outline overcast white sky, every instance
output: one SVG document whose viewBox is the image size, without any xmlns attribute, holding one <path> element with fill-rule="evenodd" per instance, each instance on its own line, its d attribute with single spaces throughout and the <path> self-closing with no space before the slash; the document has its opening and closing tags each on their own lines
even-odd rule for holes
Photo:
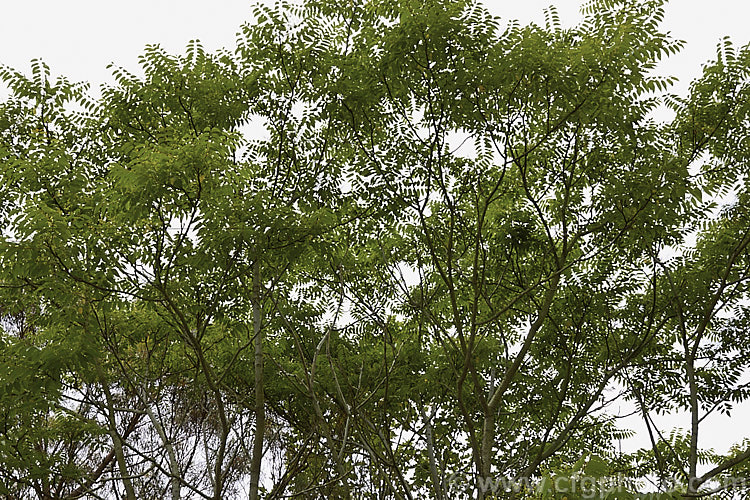
<svg viewBox="0 0 750 500">
<path fill-rule="evenodd" d="M 112 62 L 131 70 L 137 70 L 137 59 L 146 43 L 158 43 L 171 52 L 181 52 L 189 40 L 199 38 L 208 50 L 233 46 L 238 27 L 250 18 L 251 2 L 243 0 L 133 0 L 116 2 L 103 0 L 2 0 L 2 19 L 0 23 L 0 63 L 28 72 L 31 58 L 43 58 L 51 67 L 54 75 L 65 75 L 73 81 L 89 81 L 95 90 L 101 83 L 111 81 L 106 66 Z M 730 35 L 737 46 L 748 43 L 750 36 L 747 21 L 750 17 L 750 0 L 671 0 L 663 27 L 676 38 L 686 40 L 688 44 L 681 54 L 673 57 L 661 67 L 661 72 L 679 77 L 681 82 L 674 91 L 683 91 L 690 80 L 698 75 L 702 63 L 714 56 L 717 42 L 725 35 Z M 579 0 L 488 0 L 484 3 L 493 13 L 506 19 L 513 18 L 525 22 L 533 21 L 543 23 L 543 9 L 552 3 L 557 6 L 563 25 L 573 25 L 580 19 L 579 8 L 583 2 Z M 712 418 L 710 427 L 702 431 L 702 444 L 724 452 L 729 444 L 742 437 L 739 429 L 750 420 L 750 407 L 730 419 Z M 686 429 L 690 423 L 684 419 L 669 419 Z M 629 449 L 636 443 L 647 445 L 642 437 L 622 447 Z M 632 421 L 633 428 L 638 428 L 639 422 Z"/>
<path fill-rule="evenodd" d="M 106 66 L 111 62 L 132 69 L 137 68 L 137 58 L 147 43 L 159 43 L 169 51 L 179 53 L 190 39 L 200 39 L 207 49 L 233 46 L 238 25 L 250 19 L 250 1 L 242 0 L 131 0 L 127 1 L 85 0 L 28 0 L 22 1 L 0 0 L 2 7 L 2 22 L 0 26 L 0 63 L 20 69 L 28 69 L 30 59 L 41 57 L 51 66 L 53 73 L 66 75 L 73 81 L 88 80 L 94 88 L 110 78 Z M 688 44 L 684 51 L 664 65 L 665 71 L 678 76 L 686 83 L 698 74 L 701 63 L 713 55 L 717 41 L 724 35 L 730 35 L 738 45 L 749 43 L 747 20 L 750 16 L 750 3 L 746 0 L 671 0 L 665 20 L 665 28 L 677 38 L 687 40 Z M 582 0 L 486 0 L 485 5 L 494 13 L 502 17 L 543 23 L 542 10 L 552 3 L 557 6 L 563 24 L 572 25 L 580 18 L 579 10 Z"/>
</svg>

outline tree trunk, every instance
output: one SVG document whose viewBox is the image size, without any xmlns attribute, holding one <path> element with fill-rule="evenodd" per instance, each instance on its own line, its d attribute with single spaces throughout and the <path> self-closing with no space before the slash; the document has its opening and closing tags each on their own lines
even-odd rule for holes
<svg viewBox="0 0 750 500">
<path fill-rule="evenodd" d="M 109 429 L 109 433 L 112 439 L 117 463 L 122 482 L 126 492 L 126 498 L 129 500 L 136 500 L 136 497 L 124 453 L 123 442 L 120 435 L 117 431 L 114 406 L 111 393 L 100 367 L 97 367 L 99 372 L 99 376 L 102 382 L 102 387 L 105 395 L 107 406 L 107 416 Z"/>
<path fill-rule="evenodd" d="M 255 419 L 256 423 L 252 451 L 250 475 L 250 489 L 249 496 L 250 500 L 258 500 L 259 483 L 263 451 L 263 443 L 265 431 L 265 403 L 263 370 L 264 366 L 263 353 L 262 313 L 260 296 L 261 280 L 259 263 L 256 259 L 253 269 L 252 305 L 254 345 L 254 369 Z"/>
</svg>

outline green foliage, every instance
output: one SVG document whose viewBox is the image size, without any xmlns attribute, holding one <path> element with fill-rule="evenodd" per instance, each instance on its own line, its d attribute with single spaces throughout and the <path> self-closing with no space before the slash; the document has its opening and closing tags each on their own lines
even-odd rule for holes
<svg viewBox="0 0 750 500">
<path fill-rule="evenodd" d="M 30 76 L 2 66 L 0 78 L 12 93 L 0 107 L 0 494 L 13 498 L 234 498 L 249 493 L 250 498 L 424 498 L 663 499 L 743 493 L 750 455 L 745 435 L 726 453 L 702 446 L 699 429 L 707 416 L 747 401 L 750 244 L 748 173 L 749 50 L 724 41 L 685 97 L 665 93 L 673 80 L 651 75 L 659 60 L 678 51 L 682 44 L 659 31 L 663 1 L 590 1 L 580 25 L 564 30 L 554 8 L 547 9 L 545 27 L 498 20 L 473 1 L 310 0 L 301 5 L 256 6 L 254 23 L 241 27 L 235 51 L 206 52 L 196 40 L 179 56 L 149 45 L 140 59 L 143 78 L 114 65 L 115 83 L 92 100 L 84 84 L 72 84 L 35 59 Z M 617 427 L 614 402 L 629 404 L 644 418 L 653 447 L 622 455 L 614 444 L 632 434 Z M 682 431 L 655 428 L 652 413 L 689 413 Z M 650 118 L 662 103 L 675 113 L 671 123 L 656 123 Z"/>
</svg>

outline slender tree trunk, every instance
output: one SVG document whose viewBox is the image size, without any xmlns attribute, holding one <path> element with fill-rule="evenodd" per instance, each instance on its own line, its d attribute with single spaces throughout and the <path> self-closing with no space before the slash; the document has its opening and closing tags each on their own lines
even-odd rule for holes
<svg viewBox="0 0 750 500">
<path fill-rule="evenodd" d="M 560 274 L 555 274 L 551 279 L 540 309 L 535 320 L 531 325 L 522 345 L 513 362 L 504 375 L 501 383 L 490 391 L 488 404 L 484 414 L 480 455 L 479 483 L 486 485 L 492 471 L 492 458 L 496 437 L 496 418 L 504 395 L 511 385 L 514 378 L 517 374 L 537 334 L 545 322 L 556 293 L 560 280 Z M 487 493 L 479 488 L 478 498 L 481 500 L 485 498 Z"/>
<path fill-rule="evenodd" d="M 495 440 L 495 427 L 496 423 L 494 410 L 491 409 L 485 414 L 483 423 L 481 449 L 482 450 L 481 459 L 480 479 L 478 482 L 478 498 L 483 500 L 488 493 L 484 487 L 491 480 L 492 452 L 494 448 Z"/>
<path fill-rule="evenodd" d="M 107 404 L 107 416 L 109 429 L 109 433 L 112 439 L 117 463 L 122 482 L 126 492 L 126 498 L 129 500 L 136 500 L 135 491 L 131 479 L 124 453 L 123 441 L 117 429 L 113 399 L 110 391 L 100 367 L 98 367 L 100 377 Z"/>
<path fill-rule="evenodd" d="M 157 432 L 167 452 L 170 471 L 170 493 L 172 500 L 180 500 L 181 480 L 179 465 L 173 446 L 171 442 L 168 438 L 164 429 L 161 423 L 151 409 L 144 395 L 142 399 L 145 407 L 145 411 Z"/>
<path fill-rule="evenodd" d="M 698 389 L 695 375 L 694 358 L 686 343 L 686 372 L 689 389 L 689 401 L 691 413 L 691 422 L 690 451 L 688 460 L 689 472 L 687 491 L 687 495 L 696 494 L 698 486 L 696 482 L 697 476 L 698 450 L 699 414 Z"/>
<path fill-rule="evenodd" d="M 318 425 L 322 432 L 325 438 L 332 457 L 336 457 L 334 464 L 335 469 L 341 477 L 341 482 L 340 484 L 343 489 L 340 497 L 345 499 L 352 498 L 346 478 L 346 471 L 340 459 L 342 454 L 336 451 L 336 446 L 330 424 L 325 418 L 320 407 L 319 402 L 315 393 L 314 384 L 318 359 L 321 351 L 324 345 L 328 340 L 330 328 L 317 345 L 310 368 L 310 372 L 308 378 L 308 387 L 314 410 L 318 421 Z"/>
<path fill-rule="evenodd" d="M 434 441 L 431 423 L 432 415 L 428 416 L 426 412 L 422 409 L 420 409 L 421 415 L 425 422 L 425 438 L 427 449 L 431 477 L 436 500 L 443 500 L 445 492 L 444 483 L 439 473 L 438 474 L 437 461 L 434 446 Z"/>
<path fill-rule="evenodd" d="M 252 306 L 254 345 L 254 366 L 255 422 L 256 422 L 253 442 L 250 475 L 250 491 L 249 496 L 250 500 L 258 500 L 259 483 L 263 451 L 263 443 L 266 425 L 265 420 L 265 403 L 263 370 L 264 366 L 263 353 L 263 343 L 262 316 L 260 294 L 261 280 L 259 263 L 256 259 L 253 270 Z"/>
</svg>

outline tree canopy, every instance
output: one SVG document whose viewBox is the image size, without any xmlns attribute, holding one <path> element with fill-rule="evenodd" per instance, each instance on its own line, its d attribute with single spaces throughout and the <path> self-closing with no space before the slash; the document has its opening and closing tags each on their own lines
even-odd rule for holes
<svg viewBox="0 0 750 500">
<path fill-rule="evenodd" d="M 660 30 L 664 0 L 590 0 L 580 25 L 564 30 L 551 7 L 544 26 L 502 22 L 469 0 L 306 0 L 302 5 L 255 6 L 254 23 L 243 26 L 234 49 L 209 54 L 195 41 L 179 56 L 150 45 L 141 57 L 141 76 L 114 65 L 115 82 L 92 99 L 87 85 L 53 77 L 45 62 L 33 60 L 31 75 L 0 66 L 0 79 L 12 92 L 0 106 L 0 491 L 8 499 L 143 498 L 541 499 L 721 497 L 749 492 L 750 438 L 739 424 L 734 448 L 716 451 L 700 437 L 709 414 L 726 413 L 750 397 L 750 288 L 750 47 L 736 48 L 726 38 L 685 95 L 669 94 L 671 79 L 654 75 L 658 62 L 682 46 Z M 618 405 L 633 408 L 645 423 L 652 446 L 623 454 L 616 443 L 632 434 L 618 424 Z M 661 429 L 653 416 L 682 411 L 690 416 L 683 429 Z M 675 116 L 666 123 L 653 117 L 664 106 Z"/>
</svg>

